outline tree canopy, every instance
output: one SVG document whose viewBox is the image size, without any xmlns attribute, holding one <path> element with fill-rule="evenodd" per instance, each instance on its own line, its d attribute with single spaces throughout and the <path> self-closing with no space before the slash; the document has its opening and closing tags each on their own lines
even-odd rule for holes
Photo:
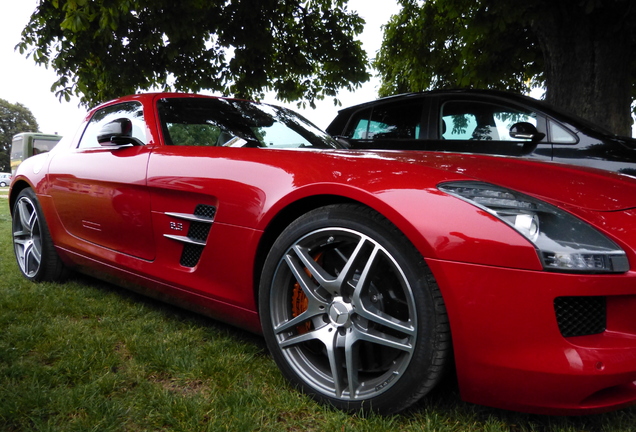
<svg viewBox="0 0 636 432">
<path fill-rule="evenodd" d="M 13 104 L 3 99 L 0 99 L 0 172 L 10 172 L 10 151 L 13 136 L 19 133 L 26 132 L 39 132 L 39 127 L 37 122 L 30 109 L 19 103 Z"/>
<path fill-rule="evenodd" d="M 272 91 L 283 101 L 302 101 L 313 106 L 315 100 L 335 96 L 339 88 L 354 89 L 369 78 L 366 55 L 355 37 L 362 31 L 364 21 L 346 8 L 346 0 L 108 0 L 41 0 L 23 32 L 18 48 L 40 64 L 50 65 L 60 77 L 51 87 L 59 97 L 79 96 L 82 104 L 88 106 L 140 90 L 212 91 L 234 96 L 258 99 L 267 91 Z"/>
<path fill-rule="evenodd" d="M 384 41 L 375 62 L 382 80 L 381 95 L 438 88 L 492 88 L 527 92 L 531 87 L 546 87 L 546 101 L 621 134 L 631 134 L 631 103 L 636 95 L 636 59 L 633 55 L 636 45 L 636 4 L 631 0 L 426 0 L 398 0 L 402 8 L 385 27 Z"/>
</svg>

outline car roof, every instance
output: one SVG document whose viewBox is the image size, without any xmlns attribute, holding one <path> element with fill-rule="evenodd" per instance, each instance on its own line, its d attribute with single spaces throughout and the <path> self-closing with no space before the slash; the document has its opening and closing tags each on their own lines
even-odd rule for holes
<svg viewBox="0 0 636 432">
<path fill-rule="evenodd" d="M 347 111 L 353 109 L 359 109 L 367 106 L 371 106 L 379 103 L 416 98 L 432 96 L 455 95 L 479 95 L 495 97 L 500 97 L 508 100 L 512 99 L 524 103 L 545 103 L 545 102 L 517 93 L 508 91 L 487 89 L 437 89 L 424 91 L 403 93 L 380 98 L 359 104 L 343 108 L 340 112 Z"/>
<path fill-rule="evenodd" d="M 195 93 L 175 92 L 144 92 L 131 95 L 122 96 L 102 103 L 91 108 L 89 111 L 92 112 L 107 106 L 123 102 L 131 101 L 150 102 L 163 98 L 203 98 L 214 99 L 237 100 L 243 100 L 239 98 L 202 94 Z"/>
</svg>

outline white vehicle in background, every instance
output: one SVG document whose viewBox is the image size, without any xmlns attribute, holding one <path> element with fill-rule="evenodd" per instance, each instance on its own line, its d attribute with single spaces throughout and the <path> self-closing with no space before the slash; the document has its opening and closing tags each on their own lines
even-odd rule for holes
<svg viewBox="0 0 636 432">
<path fill-rule="evenodd" d="M 12 175 L 9 173 L 0 173 L 0 187 L 5 187 L 9 185 L 11 180 Z"/>
</svg>

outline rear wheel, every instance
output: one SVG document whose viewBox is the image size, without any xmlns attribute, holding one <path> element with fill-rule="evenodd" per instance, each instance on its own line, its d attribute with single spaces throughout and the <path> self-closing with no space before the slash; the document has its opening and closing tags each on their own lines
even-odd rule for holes
<svg viewBox="0 0 636 432">
<path fill-rule="evenodd" d="M 13 217 L 12 226 L 14 250 L 17 262 L 22 273 L 26 278 L 35 281 L 59 281 L 63 279 L 66 273 L 65 268 L 56 251 L 54 246 L 36 196 L 32 189 L 28 188 L 20 192 L 13 207 Z"/>
<path fill-rule="evenodd" d="M 448 324 L 444 304 L 430 271 L 419 253 L 395 227 L 378 214 L 364 207 L 352 205 L 340 205 L 321 208 L 304 215 L 288 227 L 276 241 L 265 263 L 260 288 L 260 312 L 263 329 L 269 349 L 284 375 L 311 396 L 345 410 L 371 410 L 387 414 L 405 409 L 426 394 L 440 380 L 450 346 Z"/>
</svg>

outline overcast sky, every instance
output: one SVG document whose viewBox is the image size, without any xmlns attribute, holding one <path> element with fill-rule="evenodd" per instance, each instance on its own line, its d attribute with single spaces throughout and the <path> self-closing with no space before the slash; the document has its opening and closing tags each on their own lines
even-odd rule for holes
<svg viewBox="0 0 636 432">
<path fill-rule="evenodd" d="M 52 69 L 36 66 L 32 58 L 27 58 L 14 49 L 20 39 L 21 31 L 26 25 L 37 4 L 37 0 L 0 0 L 3 12 L 0 16 L 0 63 L 1 67 L 0 92 L 0 99 L 4 99 L 11 103 L 20 103 L 30 109 L 39 124 L 42 133 L 72 134 L 86 113 L 85 109 L 79 108 L 77 99 L 67 102 L 60 102 L 50 89 L 57 78 Z M 399 10 L 395 0 L 349 0 L 349 8 L 359 13 L 366 21 L 365 29 L 361 37 L 365 49 L 373 59 L 383 40 L 381 26 L 387 22 L 390 16 Z M 341 92 L 339 98 L 345 107 L 377 98 L 378 79 L 374 79 L 355 92 Z M 329 99 L 319 103 L 317 110 L 308 109 L 301 112 L 324 130 L 337 113 L 338 108 L 333 106 L 333 101 Z M 274 99 L 268 99 L 267 102 L 280 104 Z"/>
</svg>

